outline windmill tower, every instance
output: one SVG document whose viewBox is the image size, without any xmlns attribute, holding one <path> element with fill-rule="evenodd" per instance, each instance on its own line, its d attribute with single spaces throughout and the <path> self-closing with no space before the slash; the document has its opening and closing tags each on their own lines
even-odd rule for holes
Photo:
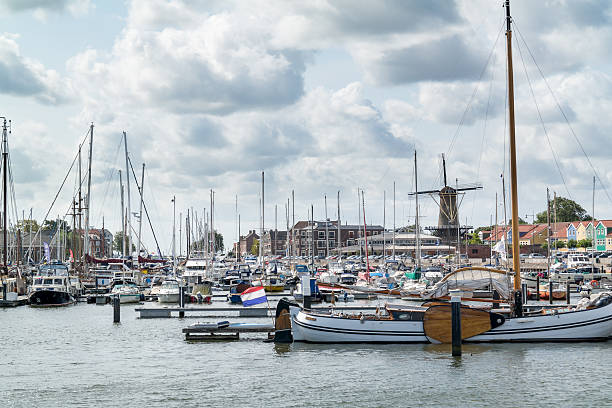
<svg viewBox="0 0 612 408">
<path fill-rule="evenodd" d="M 483 185 L 476 183 L 459 186 L 457 182 L 454 188 L 448 185 L 445 158 L 442 153 L 442 162 L 444 182 L 444 186 L 439 190 L 417 191 L 408 195 L 425 194 L 429 194 L 439 207 L 438 225 L 424 228 L 442 239 L 443 243 L 447 245 L 457 243 L 458 237 L 462 236 L 473 227 L 466 225 L 460 226 L 458 211 L 466 191 L 481 190 Z"/>
</svg>

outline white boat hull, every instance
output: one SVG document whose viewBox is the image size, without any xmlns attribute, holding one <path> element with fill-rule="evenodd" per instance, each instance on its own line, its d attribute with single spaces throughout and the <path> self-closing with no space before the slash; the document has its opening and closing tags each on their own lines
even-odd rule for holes
<svg viewBox="0 0 612 408">
<path fill-rule="evenodd" d="M 509 318 L 499 327 L 464 340 L 464 342 L 528 342 L 603 341 L 612 335 L 612 304 L 600 308 L 573 312 L 532 316 L 519 318 Z M 300 341 L 318 343 L 425 343 L 430 342 L 424 331 L 422 321 L 382 320 L 362 320 L 333 315 L 317 314 L 292 308 L 292 329 L 294 341 Z"/>
<path fill-rule="evenodd" d="M 159 293 L 158 296 L 158 302 L 161 303 L 179 303 L 180 294 L 178 293 Z"/>
<path fill-rule="evenodd" d="M 119 296 L 120 302 L 121 304 L 128 303 L 139 303 L 140 301 L 140 294 L 120 294 Z"/>
</svg>

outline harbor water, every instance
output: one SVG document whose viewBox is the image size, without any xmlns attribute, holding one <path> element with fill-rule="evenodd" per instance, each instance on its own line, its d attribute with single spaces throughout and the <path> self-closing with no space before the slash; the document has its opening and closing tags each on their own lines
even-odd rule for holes
<svg viewBox="0 0 612 408">
<path fill-rule="evenodd" d="M 232 407 L 438 407 L 544 406 L 612 407 L 610 380 L 612 369 L 612 342 L 563 344 L 498 344 L 464 345 L 462 358 L 451 358 L 449 345 L 337 345 L 264 343 L 260 335 L 234 342 L 186 342 L 181 329 L 196 321 L 219 321 L 205 318 L 138 319 L 133 306 L 121 305 L 121 323 L 113 324 L 111 306 L 80 304 L 60 309 L 35 309 L 27 307 L 0 310 L 0 344 L 4 345 L 0 358 L 0 405 L 7 407 L 143 407 L 191 407 L 199 406 Z M 261 318 L 248 321 L 268 322 Z"/>
</svg>

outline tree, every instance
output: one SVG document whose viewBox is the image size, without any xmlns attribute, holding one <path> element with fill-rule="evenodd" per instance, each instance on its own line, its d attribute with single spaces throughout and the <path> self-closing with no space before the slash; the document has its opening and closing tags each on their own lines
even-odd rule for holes
<svg viewBox="0 0 612 408">
<path fill-rule="evenodd" d="M 17 222 L 17 227 L 23 231 L 26 232 L 36 232 L 39 230 L 39 226 L 36 220 L 21 220 Z"/>
<path fill-rule="evenodd" d="M 224 249 L 223 235 L 220 233 L 216 231 L 215 232 L 215 246 L 216 250 L 223 251 Z"/>
<path fill-rule="evenodd" d="M 518 217 L 518 223 L 521 224 L 527 224 L 527 222 L 520 217 Z"/>
<path fill-rule="evenodd" d="M 558 249 L 560 248 L 564 248 L 566 247 L 566 243 L 565 242 L 561 240 L 558 240 L 554 242 L 554 247 Z"/>
<path fill-rule="evenodd" d="M 471 235 L 471 236 L 468 242 L 470 243 L 468 244 L 481 244 L 483 243 L 479 236 L 480 235 L 476 232 L 467 235 Z"/>
<path fill-rule="evenodd" d="M 550 203 L 550 212 L 551 222 L 554 222 L 554 210 L 556 206 L 557 222 L 568 222 L 584 220 L 590 220 L 591 216 L 587 214 L 586 210 L 573 200 L 558 196 L 555 201 L 551 200 Z M 536 219 L 536 223 L 547 223 L 547 211 L 545 210 L 537 214 Z"/>
<path fill-rule="evenodd" d="M 579 241 L 578 240 L 577 245 L 578 247 L 585 248 L 591 247 L 592 243 L 592 240 L 590 239 L 583 239 Z"/>
<path fill-rule="evenodd" d="M 573 239 L 569 239 L 571 240 L 568 240 L 567 245 L 568 248 L 576 248 L 577 244 L 577 241 Z"/>
<path fill-rule="evenodd" d="M 123 233 L 124 232 L 120 231 L 115 233 L 113 241 L 113 250 L 122 253 L 123 249 Z M 132 243 L 132 250 L 129 252 L 132 252 L 136 250 L 134 243 Z M 127 247 L 127 240 L 128 238 L 126 236 L 126 249 Z"/>
<path fill-rule="evenodd" d="M 60 228 L 64 230 L 70 231 L 70 228 L 68 224 L 65 220 L 45 220 L 42 226 L 42 230 L 45 231 L 57 231 L 59 227 Z"/>
<path fill-rule="evenodd" d="M 253 255 L 258 255 L 259 251 L 259 240 L 255 239 L 254 240 L 253 244 L 250 250 L 250 253 Z"/>
</svg>

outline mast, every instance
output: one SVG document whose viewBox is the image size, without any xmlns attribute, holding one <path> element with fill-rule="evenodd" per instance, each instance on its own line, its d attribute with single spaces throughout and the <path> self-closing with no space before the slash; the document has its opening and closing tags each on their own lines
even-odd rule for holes
<svg viewBox="0 0 612 408">
<path fill-rule="evenodd" d="M 125 228 L 124 207 L 124 190 L 122 180 L 122 175 L 121 170 L 118 170 L 119 176 L 120 187 L 121 201 L 121 209 L 122 231 L 122 256 L 125 256 L 126 252 L 126 243 Z"/>
<path fill-rule="evenodd" d="M 519 256 L 520 252 L 519 243 L 520 233 L 519 233 L 518 210 L 517 166 L 515 128 L 514 95 L 513 70 L 512 57 L 512 33 L 511 29 L 510 0 L 505 0 L 506 12 L 506 19 L 507 27 L 506 31 L 507 43 L 507 61 L 508 83 L 508 97 L 509 117 L 510 139 L 510 160 L 511 182 L 512 229 L 512 241 L 513 267 L 515 276 L 514 281 L 514 290 L 518 292 L 521 288 L 520 261 Z"/>
<path fill-rule="evenodd" d="M 294 190 L 292 190 L 292 217 L 291 238 L 291 268 L 293 267 L 293 263 L 295 254 L 295 247 L 294 249 L 295 243 L 294 231 L 295 223 L 295 209 Z"/>
<path fill-rule="evenodd" d="M 415 212 L 416 216 L 415 223 L 415 243 L 416 247 L 415 251 L 416 259 L 416 266 L 420 271 L 421 265 L 421 255 L 420 232 L 419 210 L 418 193 L 418 184 L 417 161 L 417 153 L 416 148 L 414 152 L 415 182 Z"/>
<path fill-rule="evenodd" d="M 550 237 L 551 228 L 550 205 L 550 199 L 549 190 L 547 187 L 547 273 L 550 279 Z M 552 297 L 552 293 L 548 295 Z M 537 291 L 540 288 L 536 288 Z M 569 304 L 569 300 L 568 298 L 568 302 Z"/>
<path fill-rule="evenodd" d="M 456 253 L 457 255 L 456 260 L 458 266 L 460 263 L 461 248 L 460 233 L 460 221 L 458 213 L 458 208 L 457 211 L 455 215 L 455 219 L 457 226 L 457 248 Z M 456 190 L 458 190 L 458 178 L 456 178 Z"/>
<path fill-rule="evenodd" d="M 235 263 L 238 263 L 238 254 L 240 246 L 240 230 L 238 218 L 238 197 L 236 193 L 235 200 L 235 219 L 236 225 L 237 241 L 237 245 L 235 251 Z"/>
<path fill-rule="evenodd" d="M 368 250 L 367 233 L 367 227 L 365 211 L 365 205 L 364 190 L 361 190 L 362 200 L 363 219 L 364 225 L 365 250 L 366 259 L 367 279 L 369 282 L 370 278 L 370 274 L 369 276 L 370 271 L 369 262 Z"/>
<path fill-rule="evenodd" d="M 173 274 L 176 274 L 176 268 L 177 264 L 176 259 L 176 225 L 175 221 L 176 217 L 175 218 L 176 214 L 175 208 L 176 209 L 175 197 L 174 195 L 172 200 L 171 200 L 173 204 L 173 228 L 172 243 L 172 247 L 173 269 Z"/>
<path fill-rule="evenodd" d="M 144 183 L 145 163 L 142 164 L 142 169 L 141 182 L 139 188 L 140 197 L 139 220 L 138 238 L 137 259 L 138 265 L 140 266 L 141 243 L 142 241 L 142 226 L 143 204 Z"/>
<path fill-rule="evenodd" d="M 90 211 L 91 179 L 92 156 L 93 142 L 93 132 L 94 126 L 93 121 L 90 126 L 89 156 L 88 159 L 88 172 L 87 191 L 85 209 L 86 209 L 85 222 L 85 239 L 84 237 L 85 254 L 89 255 L 90 253 L 89 230 L 90 226 Z M 88 265 L 86 258 L 84 266 L 85 272 L 88 272 Z"/>
<path fill-rule="evenodd" d="M 81 153 L 82 147 L 80 144 L 78 154 L 78 174 L 79 178 L 78 195 L 78 233 L 80 234 L 83 232 L 81 223 L 82 209 L 82 176 Z M 81 242 L 80 237 L 77 241 L 78 245 L 77 251 L 78 253 L 79 265 L 82 265 L 83 259 L 83 249 L 81 246 Z M 40 235 L 39 233 L 39 248 L 41 248 L 41 244 L 42 230 Z M 42 260 L 42 251 L 40 259 Z"/>
<path fill-rule="evenodd" d="M 595 260 L 594 255 L 596 243 L 596 239 L 595 218 L 595 188 L 596 180 L 595 176 L 593 176 L 593 180 L 592 201 L 592 229 L 591 262 L 591 273 L 594 274 L 594 270 L 595 268 L 594 264 Z"/>
<path fill-rule="evenodd" d="M 326 244 L 326 256 L 329 256 L 329 241 L 328 237 L 329 237 L 328 227 L 328 223 L 329 219 L 328 220 L 327 205 L 327 201 L 326 194 L 324 195 L 325 209 L 325 224 Z"/>
<path fill-rule="evenodd" d="M 3 195 L 3 267 L 5 275 L 8 275 L 8 256 L 7 227 L 7 183 L 8 161 L 7 119 L 3 117 L 2 140 L 2 155 L 3 177 L 2 183 Z"/>
<path fill-rule="evenodd" d="M 384 190 L 383 193 L 383 250 L 382 252 L 383 256 L 382 261 L 383 259 L 383 266 L 386 266 L 385 260 L 386 254 L 385 230 L 386 228 L 386 190 Z"/>
<path fill-rule="evenodd" d="M 101 243 L 101 257 L 104 258 L 106 250 L 105 251 L 106 242 L 105 237 L 106 239 L 105 230 L 104 216 L 102 216 L 102 220 Z"/>
<path fill-rule="evenodd" d="M 395 202 L 396 197 L 395 195 L 396 191 L 395 180 L 393 183 L 393 237 L 392 235 L 393 248 L 392 252 L 393 260 L 395 260 L 395 251 L 396 223 L 395 225 L 396 219 L 396 206 L 395 208 L 396 200 Z"/>
<path fill-rule="evenodd" d="M 261 225 L 261 230 L 260 228 L 261 233 L 259 246 L 260 258 L 260 262 L 263 267 L 263 236 L 265 228 L 265 215 L 264 211 L 265 203 L 265 192 L 264 171 L 262 171 L 261 176 L 261 221 L 260 219 Z"/>
<path fill-rule="evenodd" d="M 125 131 L 123 132 L 124 140 L 125 155 L 126 167 L 126 173 L 127 195 L 127 217 L 126 222 L 127 236 L 128 241 L 127 243 L 128 249 L 128 253 L 131 257 L 132 251 L 132 239 L 131 232 L 132 228 L 131 223 L 131 197 L 130 190 L 129 163 L 128 159 L 127 136 Z"/>
<path fill-rule="evenodd" d="M 340 262 L 342 258 L 341 253 L 341 228 L 340 207 L 340 191 L 338 191 L 337 194 L 337 241 L 338 255 L 338 259 Z"/>
<path fill-rule="evenodd" d="M 361 198 L 360 196 L 361 194 L 359 186 L 357 190 L 358 194 L 358 237 L 360 256 L 360 261 L 363 255 L 361 240 L 360 241 L 362 231 L 361 228 Z"/>
<path fill-rule="evenodd" d="M 495 200 L 495 220 L 494 235 L 494 240 L 497 240 L 497 236 L 498 218 L 498 196 L 496 191 Z M 496 264 L 497 266 L 497 261 Z"/>
<path fill-rule="evenodd" d="M 311 204 L 310 214 L 311 218 L 311 263 L 314 268 L 314 252 L 315 248 L 314 241 L 314 219 L 313 204 Z"/>
</svg>

